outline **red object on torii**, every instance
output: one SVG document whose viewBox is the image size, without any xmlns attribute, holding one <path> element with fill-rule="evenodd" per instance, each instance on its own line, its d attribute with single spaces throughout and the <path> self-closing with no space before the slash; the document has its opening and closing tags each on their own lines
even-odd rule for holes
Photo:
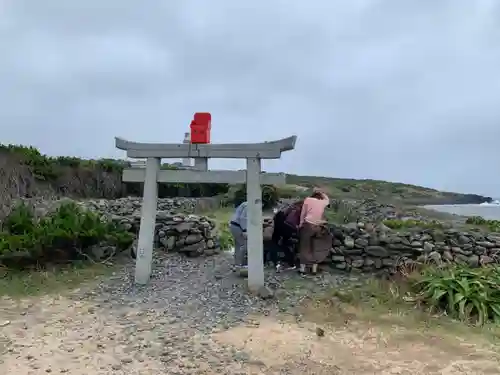
<svg viewBox="0 0 500 375">
<path fill-rule="evenodd" d="M 206 144 L 210 143 L 211 121 L 211 114 L 206 112 L 194 113 L 194 118 L 191 122 L 190 126 L 191 132 L 191 136 L 190 134 L 192 144 Z"/>
</svg>

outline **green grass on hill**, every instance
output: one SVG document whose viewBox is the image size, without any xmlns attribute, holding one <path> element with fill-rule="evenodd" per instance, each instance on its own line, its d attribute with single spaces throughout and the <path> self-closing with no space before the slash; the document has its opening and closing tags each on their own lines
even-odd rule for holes
<svg viewBox="0 0 500 375">
<path fill-rule="evenodd" d="M 289 174 L 287 177 L 287 183 L 306 187 L 320 186 L 328 190 L 332 197 L 341 198 L 363 199 L 370 198 L 388 202 L 399 202 L 412 205 L 427 204 L 441 204 L 480 203 L 491 200 L 491 198 L 473 194 L 464 194 L 449 192 L 443 192 L 430 188 L 408 184 L 401 183 L 367 179 L 360 180 L 312 176 L 302 176 Z"/>
</svg>

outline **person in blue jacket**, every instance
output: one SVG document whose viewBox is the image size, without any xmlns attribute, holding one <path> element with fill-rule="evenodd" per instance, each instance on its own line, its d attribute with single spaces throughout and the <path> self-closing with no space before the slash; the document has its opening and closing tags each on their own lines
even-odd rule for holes
<svg viewBox="0 0 500 375">
<path fill-rule="evenodd" d="M 248 204 L 246 201 L 238 205 L 229 223 L 229 228 L 234 240 L 234 269 L 235 271 L 247 268 L 247 208 Z"/>
</svg>

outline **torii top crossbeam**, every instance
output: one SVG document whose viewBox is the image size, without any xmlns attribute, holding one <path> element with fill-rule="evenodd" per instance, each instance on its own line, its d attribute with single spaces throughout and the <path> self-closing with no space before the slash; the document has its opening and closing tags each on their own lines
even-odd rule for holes
<svg viewBox="0 0 500 375">
<path fill-rule="evenodd" d="M 118 149 L 125 150 L 129 158 L 235 158 L 245 159 L 249 158 L 268 159 L 277 159 L 281 157 L 282 152 L 294 150 L 297 136 L 291 136 L 280 140 L 268 142 L 236 144 L 172 144 L 150 143 L 131 142 L 118 137 L 115 138 L 115 144 Z"/>
</svg>

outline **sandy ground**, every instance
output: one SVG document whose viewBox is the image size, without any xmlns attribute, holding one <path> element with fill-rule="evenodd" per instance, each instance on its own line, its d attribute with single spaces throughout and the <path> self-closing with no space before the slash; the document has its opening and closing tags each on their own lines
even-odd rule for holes
<svg viewBox="0 0 500 375">
<path fill-rule="evenodd" d="M 233 345 L 248 352 L 253 358 L 258 358 L 266 369 L 248 366 L 249 373 L 258 374 L 278 374 L 280 370 L 285 367 L 292 369 L 291 374 L 355 374 L 359 375 L 370 374 L 411 374 L 415 375 L 432 374 L 498 374 L 500 363 L 491 358 L 494 353 L 468 346 L 461 348 L 446 349 L 425 340 L 405 340 L 401 333 L 389 333 L 366 327 L 335 329 L 326 329 L 323 337 L 318 337 L 313 324 L 300 324 L 278 322 L 271 320 L 262 320 L 257 328 L 240 327 L 215 335 L 217 341 Z"/>
<path fill-rule="evenodd" d="M 164 332 L 180 327 L 169 326 L 169 319 L 156 311 L 143 311 L 140 305 L 122 315 L 109 314 L 97 304 L 60 297 L 44 297 L 25 300 L 21 303 L 5 300 L 1 300 L 0 323 L 0 373 L 21 375 L 54 373 L 87 374 L 222 374 L 215 364 L 223 356 L 232 356 L 223 373 L 238 374 L 408 374 L 416 375 L 431 374 L 499 374 L 500 363 L 493 349 L 481 345 L 457 341 L 452 344 L 437 337 L 425 337 L 399 327 L 383 330 L 362 322 L 351 322 L 347 324 L 321 325 L 325 335 L 318 336 L 317 324 L 306 318 L 301 322 L 278 316 L 254 316 L 245 323 L 227 330 L 218 330 L 207 336 L 191 332 L 191 344 L 200 350 L 199 362 L 183 361 L 182 352 L 174 357 L 168 355 L 169 347 L 158 333 L 159 325 Z"/>
</svg>

